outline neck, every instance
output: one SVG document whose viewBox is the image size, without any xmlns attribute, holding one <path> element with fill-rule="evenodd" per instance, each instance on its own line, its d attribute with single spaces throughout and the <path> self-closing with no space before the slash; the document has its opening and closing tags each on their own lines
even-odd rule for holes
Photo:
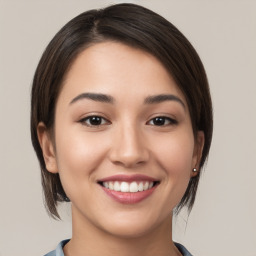
<svg viewBox="0 0 256 256">
<path fill-rule="evenodd" d="M 84 216 L 80 216 L 72 211 L 72 231 L 73 233 L 72 238 L 68 244 L 64 248 L 64 252 L 65 256 L 80 256 L 85 255 L 96 256 L 100 255 L 109 256 L 117 255 L 128 256 L 169 256 L 180 256 L 180 253 L 172 241 L 172 217 L 171 217 L 159 226 L 143 234 L 138 234 L 134 236 L 131 235 L 127 236 L 119 236 L 108 232 L 91 224 Z"/>
</svg>

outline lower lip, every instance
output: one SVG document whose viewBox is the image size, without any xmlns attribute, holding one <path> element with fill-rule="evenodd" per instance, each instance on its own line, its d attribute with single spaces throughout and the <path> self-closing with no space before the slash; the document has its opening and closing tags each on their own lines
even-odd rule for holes
<svg viewBox="0 0 256 256">
<path fill-rule="evenodd" d="M 144 200 L 150 196 L 154 191 L 156 187 L 156 186 L 153 187 L 147 190 L 139 192 L 123 192 L 111 190 L 104 187 L 102 187 L 102 188 L 106 194 L 116 201 L 123 204 L 135 204 L 140 202 Z"/>
</svg>

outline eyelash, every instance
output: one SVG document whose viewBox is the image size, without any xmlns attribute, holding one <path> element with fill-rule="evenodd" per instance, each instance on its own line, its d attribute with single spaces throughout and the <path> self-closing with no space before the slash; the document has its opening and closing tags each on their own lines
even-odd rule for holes
<svg viewBox="0 0 256 256">
<path fill-rule="evenodd" d="M 102 125 L 109 125 L 110 123 L 108 120 L 101 116 L 93 115 L 94 116 L 89 116 L 82 119 L 79 122 L 89 127 L 98 127 Z M 174 119 L 169 117 L 163 116 L 158 116 L 151 119 L 146 123 L 147 125 L 158 126 L 165 126 L 174 125 L 178 124 L 177 120 Z M 91 123 L 95 121 L 99 123 L 93 124 Z M 158 124 L 155 123 L 158 122 Z"/>
</svg>

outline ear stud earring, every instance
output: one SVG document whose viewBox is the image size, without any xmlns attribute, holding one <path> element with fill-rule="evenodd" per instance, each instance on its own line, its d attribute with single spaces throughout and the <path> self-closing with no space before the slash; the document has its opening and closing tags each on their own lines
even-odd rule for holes
<svg viewBox="0 0 256 256">
<path fill-rule="evenodd" d="M 194 173 L 198 171 L 197 170 L 196 168 L 192 168 L 194 169 L 192 170 Z"/>
</svg>

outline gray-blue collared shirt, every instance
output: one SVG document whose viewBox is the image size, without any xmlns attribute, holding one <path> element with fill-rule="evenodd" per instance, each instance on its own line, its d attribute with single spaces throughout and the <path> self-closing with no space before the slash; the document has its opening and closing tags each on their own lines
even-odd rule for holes
<svg viewBox="0 0 256 256">
<path fill-rule="evenodd" d="M 64 256 L 63 248 L 66 243 L 69 242 L 69 239 L 65 240 L 64 240 L 60 242 L 55 250 L 50 252 L 44 256 Z M 192 256 L 192 254 L 190 254 L 184 246 L 178 243 L 175 243 L 176 246 L 182 254 L 184 256 Z"/>
</svg>

